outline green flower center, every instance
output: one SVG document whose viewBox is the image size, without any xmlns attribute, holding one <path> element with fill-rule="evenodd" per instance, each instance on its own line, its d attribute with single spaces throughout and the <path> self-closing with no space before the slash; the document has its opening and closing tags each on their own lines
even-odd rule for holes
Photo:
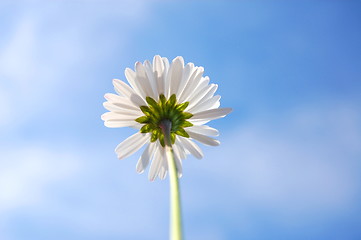
<svg viewBox="0 0 361 240">
<path fill-rule="evenodd" d="M 171 123 L 171 129 L 170 133 L 171 137 L 171 143 L 174 144 L 176 136 L 177 135 L 188 138 L 189 137 L 188 133 L 183 128 L 193 126 L 193 124 L 186 120 L 193 116 L 192 114 L 184 111 L 190 102 L 186 102 L 178 104 L 175 93 L 167 100 L 163 94 L 159 95 L 159 100 L 157 103 L 152 97 L 146 97 L 146 101 L 148 104 L 148 106 L 140 106 L 141 110 L 145 115 L 135 119 L 135 121 L 144 125 L 140 130 L 141 133 L 151 133 L 151 142 L 155 142 L 159 138 L 160 143 L 163 147 L 165 146 L 164 135 L 161 127 L 164 120 L 169 120 Z"/>
</svg>

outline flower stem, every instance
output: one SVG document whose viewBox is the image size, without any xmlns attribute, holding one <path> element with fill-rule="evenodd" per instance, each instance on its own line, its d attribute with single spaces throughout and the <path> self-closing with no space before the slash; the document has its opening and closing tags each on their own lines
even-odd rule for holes
<svg viewBox="0 0 361 240">
<path fill-rule="evenodd" d="M 161 128 L 163 132 L 164 136 L 165 144 L 169 175 L 170 183 L 170 198 L 171 202 L 170 204 L 171 208 L 170 217 L 171 222 L 170 227 L 170 240 L 182 240 L 182 228 L 181 213 L 180 194 L 179 187 L 178 174 L 175 162 L 174 153 L 171 142 L 171 138 L 170 134 L 171 132 L 172 122 L 168 120 L 163 120 L 161 124 Z"/>
</svg>

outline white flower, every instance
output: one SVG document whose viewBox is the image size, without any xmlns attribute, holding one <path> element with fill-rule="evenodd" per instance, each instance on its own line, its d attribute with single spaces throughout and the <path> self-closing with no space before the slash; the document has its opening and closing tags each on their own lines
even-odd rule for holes
<svg viewBox="0 0 361 240">
<path fill-rule="evenodd" d="M 218 86 L 214 84 L 209 84 L 209 77 L 203 77 L 204 67 L 196 67 L 192 62 L 185 65 L 182 57 L 176 57 L 170 64 L 167 58 L 155 56 L 152 63 L 148 60 L 143 63 L 137 62 L 135 66 L 135 72 L 128 68 L 124 71 L 130 86 L 120 80 L 114 79 L 113 84 L 118 95 L 109 93 L 104 95 L 107 101 L 103 104 L 106 109 L 110 111 L 102 115 L 105 126 L 113 128 L 118 127 L 132 127 L 140 130 L 125 140 L 116 147 L 115 151 L 119 159 L 125 158 L 139 150 L 142 146 L 147 145 L 136 166 L 137 173 L 142 173 L 151 161 L 149 178 L 152 182 L 157 176 L 161 179 L 165 179 L 168 168 L 164 145 L 164 137 L 159 125 L 162 120 L 167 119 L 172 122 L 171 136 L 178 176 L 182 176 L 182 161 L 189 153 L 199 159 L 203 157 L 202 151 L 193 140 L 212 146 L 218 146 L 220 142 L 211 137 L 219 136 L 219 131 L 204 124 L 214 119 L 222 118 L 231 112 L 231 108 L 220 108 L 220 95 L 213 96 Z"/>
</svg>

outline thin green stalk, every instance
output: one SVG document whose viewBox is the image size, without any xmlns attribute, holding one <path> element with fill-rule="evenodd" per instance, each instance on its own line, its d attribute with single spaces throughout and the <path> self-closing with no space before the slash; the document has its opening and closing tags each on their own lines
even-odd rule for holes
<svg viewBox="0 0 361 240">
<path fill-rule="evenodd" d="M 174 153 L 171 142 L 171 138 L 170 134 L 172 122 L 168 120 L 163 120 L 161 126 L 164 136 L 165 144 L 169 175 L 170 183 L 170 208 L 171 206 L 170 217 L 171 222 L 170 225 L 170 240 L 182 240 L 182 226 L 181 213 L 180 194 L 178 177 L 177 170 L 175 162 Z"/>
</svg>

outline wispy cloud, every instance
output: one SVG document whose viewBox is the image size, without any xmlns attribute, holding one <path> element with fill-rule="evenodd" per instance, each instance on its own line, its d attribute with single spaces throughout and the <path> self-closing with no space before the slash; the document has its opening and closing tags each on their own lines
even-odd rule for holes
<svg viewBox="0 0 361 240">
<path fill-rule="evenodd" d="M 359 175 L 360 165 L 361 147 L 360 114 L 353 103 L 341 103 L 332 105 L 319 104 L 297 107 L 281 115 L 258 120 L 237 128 L 223 137 L 221 149 L 210 149 L 206 155 L 206 162 L 192 165 L 201 169 L 193 170 L 191 174 L 196 172 L 201 178 L 208 179 L 214 186 L 214 191 L 223 191 L 229 194 L 228 198 L 230 211 L 244 211 L 249 208 L 265 209 L 269 212 L 275 211 L 274 219 L 282 220 L 285 225 L 310 221 L 310 216 L 316 216 L 323 219 L 330 218 L 344 212 L 351 212 L 358 205 L 357 196 L 360 192 L 360 185 L 357 180 Z M 205 200 L 198 193 L 197 187 L 191 191 L 200 198 L 190 203 L 195 208 L 199 208 Z M 218 201 L 208 202 L 208 209 L 217 208 Z M 222 207 L 227 210 L 227 205 Z"/>
<path fill-rule="evenodd" d="M 95 1 L 90 4 L 82 5 L 82 1 L 72 3 L 75 7 L 70 9 L 66 2 L 49 3 L 43 2 L 35 3 L 26 2 L 16 5 L 9 4 L 17 10 L 13 12 L 17 16 L 15 21 L 4 22 L 0 25 L 10 24 L 0 44 L 0 81 L 1 104 L 5 117 L 0 120 L 0 126 L 5 130 L 13 129 L 16 124 L 21 124 L 40 113 L 43 108 L 60 104 L 52 100 L 64 91 L 69 91 L 81 83 L 85 83 L 83 66 L 88 66 L 98 58 L 111 53 L 116 49 L 125 49 L 133 27 L 141 23 L 147 15 L 146 9 L 147 1 L 138 1 L 134 3 L 129 1 L 109 2 L 109 6 L 103 10 L 102 3 Z M 106 24 L 103 20 L 105 18 L 116 18 L 123 35 L 121 39 L 113 36 L 110 30 L 103 30 Z M 69 85 L 74 87 L 68 89 Z"/>
<path fill-rule="evenodd" d="M 0 174 L 0 189 L 1 193 L 0 200 L 0 211 L 3 218 L 8 211 L 24 207 L 31 207 L 41 205 L 49 198 L 46 194 L 47 189 L 57 183 L 64 181 L 71 181 L 74 176 L 79 172 L 80 164 L 80 158 L 72 153 L 66 153 L 48 149 L 41 146 L 35 145 L 17 149 L 1 149 L 2 155 Z"/>
</svg>

